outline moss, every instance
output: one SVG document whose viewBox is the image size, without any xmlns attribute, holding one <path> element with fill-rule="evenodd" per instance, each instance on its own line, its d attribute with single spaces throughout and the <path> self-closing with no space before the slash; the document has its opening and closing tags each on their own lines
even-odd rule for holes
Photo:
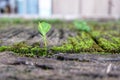
<svg viewBox="0 0 120 80">
<path fill-rule="evenodd" d="M 101 38 L 97 41 L 99 41 L 99 45 L 107 52 L 119 52 L 119 48 L 120 46 L 119 46 L 116 44 L 103 38 Z"/>
<path fill-rule="evenodd" d="M 22 46 L 22 48 L 11 50 L 15 52 L 15 53 L 19 53 L 21 55 L 27 55 L 40 56 L 48 56 L 45 54 L 45 50 L 46 49 L 37 47 L 31 48 L 23 48 Z"/>
<path fill-rule="evenodd" d="M 101 32 L 99 31 L 92 31 L 91 33 L 92 37 L 96 38 L 100 36 Z"/>
<path fill-rule="evenodd" d="M 17 54 L 21 56 L 30 56 L 28 57 L 35 56 L 47 56 L 45 53 L 45 49 L 43 48 L 38 47 L 36 46 L 37 47 L 29 46 L 24 42 L 19 42 L 21 43 L 17 43 L 12 46 L 1 46 L 0 48 L 0 52 L 7 51 L 12 51 Z"/>
<path fill-rule="evenodd" d="M 99 51 L 103 52 L 103 48 L 102 50 L 101 47 L 99 47 L 89 35 L 89 34 L 85 32 L 81 32 L 79 35 L 81 36 L 72 37 L 68 38 L 67 42 L 66 42 L 62 45 L 57 47 L 53 47 L 52 49 L 53 51 L 64 52 L 70 52 L 74 53 L 85 52 L 101 52 Z"/>
<path fill-rule="evenodd" d="M 31 50 L 30 54 L 31 53 L 38 56 L 47 56 L 46 51 L 45 53 L 45 48 L 34 47 L 32 48 L 31 48 L 30 52 Z"/>
<path fill-rule="evenodd" d="M 10 47 L 6 46 L 1 46 L 0 48 L 0 52 L 6 51 L 10 49 Z"/>
<path fill-rule="evenodd" d="M 56 47 L 58 46 L 55 46 L 50 49 L 54 52 L 72 52 L 73 50 L 73 45 L 71 44 L 65 44 L 61 46 Z"/>
<path fill-rule="evenodd" d="M 120 36 L 119 32 L 118 32 L 114 30 L 108 29 L 106 29 L 102 31 L 100 30 L 98 30 L 91 32 L 92 37 L 96 40 L 97 44 L 106 52 L 115 53 L 117 52 L 118 54 L 120 51 L 120 40 L 119 36 Z M 109 28 L 111 28 L 110 26 Z"/>
</svg>

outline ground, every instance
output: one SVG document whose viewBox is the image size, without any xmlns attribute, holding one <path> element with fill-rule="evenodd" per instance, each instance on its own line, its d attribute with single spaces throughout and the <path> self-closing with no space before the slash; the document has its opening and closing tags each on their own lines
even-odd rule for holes
<svg viewBox="0 0 120 80">
<path fill-rule="evenodd" d="M 23 54 L 31 54 L 34 47 L 39 45 L 39 49 L 43 47 L 43 42 L 41 37 L 36 27 L 37 26 L 36 22 L 35 24 L 26 22 L 25 23 L 17 21 L 15 22 L 18 24 L 13 24 L 12 22 L 8 22 L 8 24 L 4 24 L 4 20 L 0 25 L 1 26 L 0 31 L 0 51 L 1 49 L 0 56 L 0 80 L 109 80 L 119 80 L 120 78 L 120 47 L 119 38 L 120 34 L 120 30 L 119 26 L 112 23 L 108 24 L 109 23 L 105 24 L 102 23 L 98 25 L 98 24 L 92 22 L 88 24 L 93 26 L 93 25 L 98 27 L 90 27 L 93 31 L 89 33 L 87 32 L 80 32 L 73 28 L 73 25 L 70 23 L 67 24 L 62 22 L 58 22 L 52 25 L 52 29 L 51 30 L 48 34 L 47 36 L 48 40 L 48 53 L 52 54 L 51 55 L 46 57 L 42 56 L 27 56 Z M 3 48 L 3 46 L 5 47 L 9 47 L 9 49 Z M 37 51 L 33 52 L 37 54 Z M 106 26 L 106 25 L 110 27 L 106 27 Z M 69 47 L 69 45 L 71 46 L 73 47 Z M 103 26 L 105 27 L 100 27 Z M 22 48 L 24 47 L 25 49 Z"/>
<path fill-rule="evenodd" d="M 15 56 L 12 52 L 4 52 L 0 53 L 0 79 L 3 80 L 109 80 L 119 80 L 120 78 L 120 59 L 119 57 L 120 55 L 116 55 L 104 56 L 89 54 L 67 54 L 67 55 L 60 53 L 62 54 L 55 55 L 51 58 L 31 58 Z M 108 67 L 111 65 L 110 71 L 108 71 Z"/>
</svg>

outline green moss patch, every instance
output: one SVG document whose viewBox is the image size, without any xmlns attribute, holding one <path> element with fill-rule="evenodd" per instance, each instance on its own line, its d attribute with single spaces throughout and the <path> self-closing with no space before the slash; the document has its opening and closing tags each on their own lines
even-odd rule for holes
<svg viewBox="0 0 120 80">
<path fill-rule="evenodd" d="M 57 47 L 53 47 L 52 50 L 56 51 L 65 52 L 71 52 L 73 53 L 76 52 L 74 53 L 78 52 L 76 53 L 83 52 L 103 52 L 104 50 L 97 45 L 94 41 L 90 36 L 88 36 L 90 35 L 85 32 L 82 32 L 79 34 L 80 36 L 73 37 L 68 39 L 68 41 L 61 46 Z"/>
<path fill-rule="evenodd" d="M 96 32 L 92 32 L 91 34 L 93 37 L 97 42 L 100 47 L 104 49 L 105 52 L 115 53 L 119 53 L 120 51 L 120 36 L 119 38 L 120 34 L 115 31 L 108 31 L 104 32 L 98 31 L 94 31 Z"/>
<path fill-rule="evenodd" d="M 17 54 L 21 56 L 30 56 L 28 57 L 32 56 L 30 57 L 37 56 L 46 56 L 45 51 L 45 49 L 43 48 L 38 47 L 36 46 L 37 47 L 28 46 L 25 42 L 21 42 L 21 43 L 14 44 L 13 46 L 1 46 L 0 48 L 0 52 L 7 51 L 12 51 Z"/>
</svg>

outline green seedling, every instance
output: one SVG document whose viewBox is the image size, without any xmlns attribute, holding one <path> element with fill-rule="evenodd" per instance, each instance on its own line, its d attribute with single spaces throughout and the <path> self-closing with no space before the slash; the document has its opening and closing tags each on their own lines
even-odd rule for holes
<svg viewBox="0 0 120 80">
<path fill-rule="evenodd" d="M 40 33 L 44 41 L 44 43 L 46 50 L 46 54 L 47 52 L 47 40 L 46 35 L 48 31 L 49 33 L 50 28 L 51 30 L 51 25 L 45 22 L 40 23 L 39 21 L 38 30 Z"/>
<path fill-rule="evenodd" d="M 76 29 L 87 32 L 90 32 L 90 28 L 85 21 L 74 21 L 73 25 L 74 24 L 76 28 Z"/>
</svg>

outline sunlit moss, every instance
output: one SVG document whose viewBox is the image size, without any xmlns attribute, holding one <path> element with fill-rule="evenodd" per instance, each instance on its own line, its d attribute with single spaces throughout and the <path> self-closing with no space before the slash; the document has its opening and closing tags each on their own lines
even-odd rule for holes
<svg viewBox="0 0 120 80">
<path fill-rule="evenodd" d="M 58 47 L 57 46 L 52 48 L 54 51 L 70 52 L 74 52 L 72 53 L 76 52 L 74 53 L 78 52 L 76 53 L 83 52 L 98 52 L 102 51 L 100 52 L 104 51 L 98 46 L 94 46 L 98 44 L 95 44 L 94 40 L 89 36 L 90 35 L 85 32 L 81 32 L 83 33 L 80 33 L 80 36 L 72 37 L 68 38 L 67 42 L 62 45 Z"/>
<path fill-rule="evenodd" d="M 47 56 L 45 55 L 44 55 L 45 49 L 44 48 L 36 47 L 28 46 L 26 43 L 22 42 L 21 43 L 17 43 L 12 46 L 1 46 L 0 48 L 0 52 L 7 51 L 13 51 L 15 53 L 20 55 L 21 56 L 30 56 L 28 55 L 33 56 Z"/>
</svg>

